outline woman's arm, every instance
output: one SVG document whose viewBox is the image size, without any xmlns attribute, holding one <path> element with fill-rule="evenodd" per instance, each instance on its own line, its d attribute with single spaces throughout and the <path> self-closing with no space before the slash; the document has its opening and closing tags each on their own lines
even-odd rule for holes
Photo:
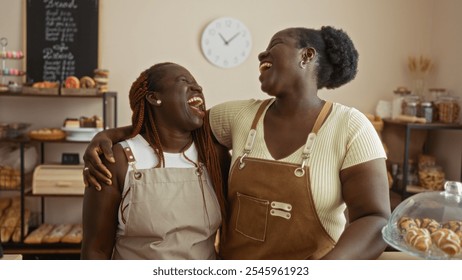
<svg viewBox="0 0 462 280">
<path fill-rule="evenodd" d="M 390 216 L 391 208 L 390 208 L 388 179 L 386 170 L 385 159 L 377 159 L 347 168 L 340 172 L 343 196 L 346 203 L 349 215 L 349 224 L 343 232 L 334 249 L 323 258 L 326 259 L 375 259 L 383 252 L 387 244 L 383 241 L 381 231 L 386 224 Z"/>
<path fill-rule="evenodd" d="M 105 164 L 110 172 L 116 176 L 112 185 L 103 183 L 103 187 L 100 192 L 93 188 L 86 188 L 85 191 L 83 205 L 83 235 L 81 255 L 81 259 L 111 259 L 116 236 L 116 232 L 118 223 L 118 212 L 125 175 L 128 167 L 127 162 L 123 160 L 123 151 L 120 145 L 114 146 L 114 153 L 118 163 L 111 163 L 104 158 L 102 164 Z"/>
<path fill-rule="evenodd" d="M 132 126 L 125 126 L 101 131 L 95 135 L 87 147 L 83 157 L 84 165 L 89 168 L 84 170 L 83 175 L 85 186 L 94 186 L 97 190 L 101 190 L 101 182 L 108 185 L 112 184 L 111 180 L 112 176 L 105 163 L 102 162 L 101 155 L 104 155 L 107 162 L 114 163 L 115 161 L 112 149 L 113 143 L 116 143 L 126 139 L 130 136 L 132 130 Z"/>
</svg>

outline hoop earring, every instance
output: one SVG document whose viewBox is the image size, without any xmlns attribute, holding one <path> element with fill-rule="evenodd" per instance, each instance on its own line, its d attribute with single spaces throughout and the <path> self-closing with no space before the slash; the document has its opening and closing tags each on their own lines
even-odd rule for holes
<svg viewBox="0 0 462 280">
<path fill-rule="evenodd" d="M 299 64 L 300 68 L 305 69 L 306 69 L 307 63 L 306 62 L 302 60 L 302 62 L 301 60 Z"/>
</svg>

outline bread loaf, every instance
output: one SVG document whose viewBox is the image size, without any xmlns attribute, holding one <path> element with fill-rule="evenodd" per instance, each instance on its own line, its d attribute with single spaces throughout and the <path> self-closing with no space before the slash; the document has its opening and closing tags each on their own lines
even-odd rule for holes
<svg viewBox="0 0 462 280">
<path fill-rule="evenodd" d="M 461 250 L 460 238 L 459 237 L 455 232 L 449 229 L 445 228 L 442 228 L 437 230 L 433 233 L 431 235 L 432 240 L 437 247 L 449 255 L 453 256 L 454 255 L 458 254 Z"/>
<path fill-rule="evenodd" d="M 49 233 L 44 236 L 42 242 L 45 243 L 56 243 L 60 242 L 63 237 L 71 230 L 72 226 L 71 224 L 59 224 L 61 225 L 56 225 Z"/>
<path fill-rule="evenodd" d="M 10 207 L 5 210 L 0 220 L 0 237 L 2 242 L 9 242 L 16 226 L 19 222 L 20 218 L 20 213 L 18 208 L 9 206 Z"/>
<path fill-rule="evenodd" d="M 24 243 L 31 244 L 38 244 L 42 243 L 43 237 L 47 234 L 53 229 L 53 225 L 49 224 L 43 224 L 41 225 L 25 238 Z"/>
<path fill-rule="evenodd" d="M 73 225 L 71 230 L 61 239 L 61 242 L 66 243 L 80 243 L 82 240 L 83 229 L 81 224 L 77 224 Z"/>
<path fill-rule="evenodd" d="M 19 220 L 16 226 L 12 235 L 12 241 L 17 243 L 21 241 L 21 223 Z M 29 209 L 25 209 L 24 212 L 24 228 L 23 226 L 24 235 L 25 237 L 28 233 L 29 227 L 30 211 Z"/>
<path fill-rule="evenodd" d="M 411 246 L 415 248 L 420 251 L 425 252 L 429 250 L 432 243 L 432 239 L 431 238 L 430 233 L 427 229 L 423 228 L 412 228 L 406 231 L 405 238 L 404 238 L 407 243 Z"/>
<path fill-rule="evenodd" d="M 11 203 L 11 199 L 9 198 L 2 198 L 4 197 L 0 198 L 0 218 L 1 216 L 3 211 L 9 207 Z"/>
</svg>

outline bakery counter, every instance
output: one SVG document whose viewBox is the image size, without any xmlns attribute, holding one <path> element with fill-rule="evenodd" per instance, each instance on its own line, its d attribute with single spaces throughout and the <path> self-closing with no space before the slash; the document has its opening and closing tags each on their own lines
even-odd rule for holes
<svg viewBox="0 0 462 280">
<path fill-rule="evenodd" d="M 35 244 L 13 243 L 4 243 L 3 245 L 4 255 L 22 255 L 24 259 L 80 259 L 80 250 L 81 244 L 67 244 L 63 243 L 49 244 Z"/>
<path fill-rule="evenodd" d="M 423 260 L 420 258 L 416 257 L 409 254 L 397 251 L 385 251 L 385 252 L 381 254 L 377 260 Z"/>
<path fill-rule="evenodd" d="M 5 254 L 7 255 L 3 255 L 3 257 L 0 257 L 0 261 L 3 260 L 22 260 L 22 255 L 18 254 Z"/>
</svg>

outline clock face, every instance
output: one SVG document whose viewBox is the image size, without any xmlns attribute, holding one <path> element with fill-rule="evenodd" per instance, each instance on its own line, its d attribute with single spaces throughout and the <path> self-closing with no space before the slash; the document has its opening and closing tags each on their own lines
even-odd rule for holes
<svg viewBox="0 0 462 280">
<path fill-rule="evenodd" d="M 252 42 L 251 38 L 251 34 L 248 28 L 240 21 L 236 19 L 228 17 L 222 17 L 212 21 L 212 22 L 207 25 L 202 34 L 201 42 L 202 52 L 209 62 L 216 66 L 223 68 L 229 68 L 238 66 L 247 59 L 251 51 Z"/>
</svg>

